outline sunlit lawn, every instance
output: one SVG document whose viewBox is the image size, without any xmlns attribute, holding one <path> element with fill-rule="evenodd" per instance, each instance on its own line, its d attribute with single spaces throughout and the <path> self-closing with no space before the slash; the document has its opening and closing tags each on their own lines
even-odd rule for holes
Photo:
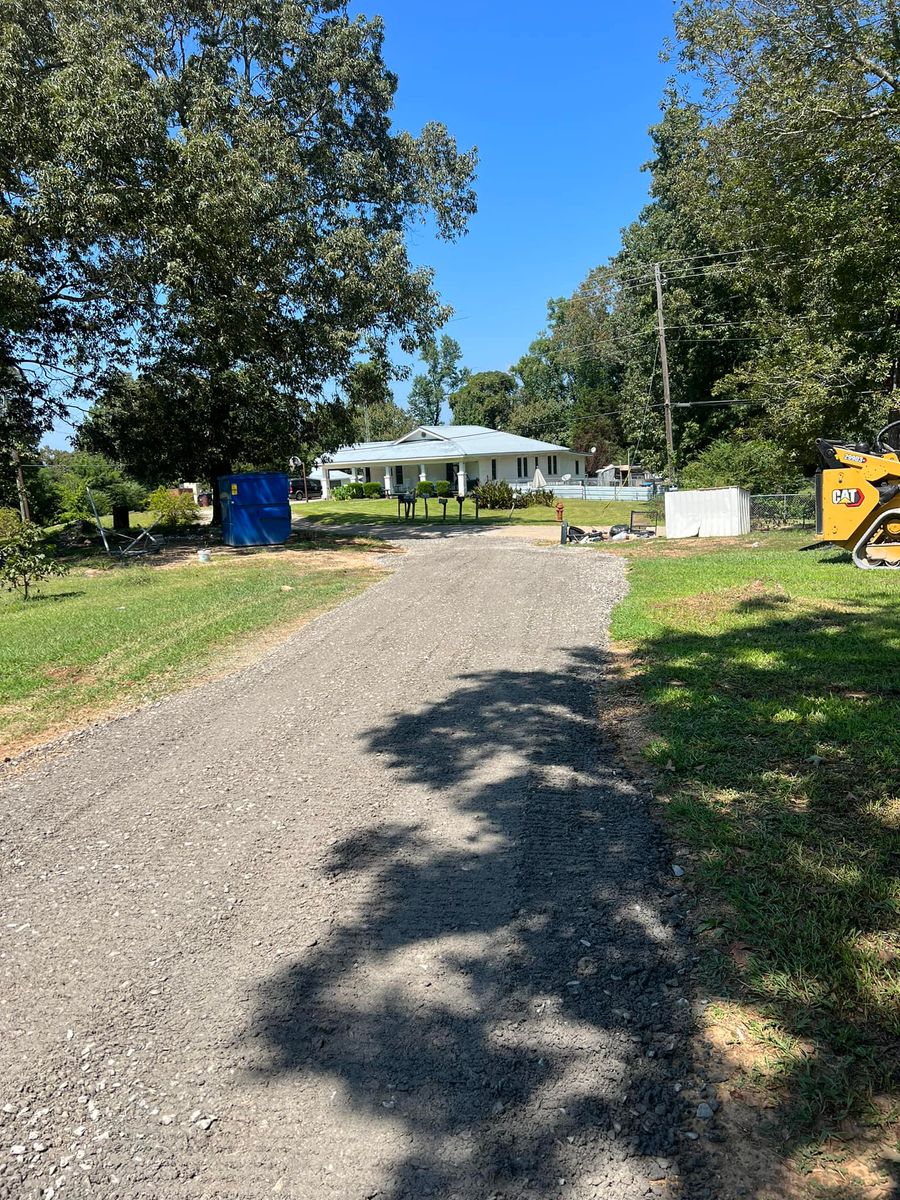
<svg viewBox="0 0 900 1200">
<path fill-rule="evenodd" d="M 160 562 L 112 566 L 106 558 L 96 559 L 102 570 L 83 564 L 66 576 L 43 584 L 39 595 L 27 602 L 5 593 L 0 594 L 0 751 L 4 754 L 96 713 L 142 702 L 181 685 L 250 636 L 269 627 L 289 626 L 352 596 L 376 576 L 369 565 L 348 565 L 345 555 L 332 568 L 318 555 L 313 567 L 308 555 L 299 549 L 277 553 L 214 557 L 212 563 L 168 566 Z"/>
<path fill-rule="evenodd" d="M 723 986 L 755 1003 L 780 1032 L 771 1051 L 772 1073 L 794 1130 L 833 1125 L 850 1110 L 865 1114 L 874 1093 L 897 1091 L 900 1060 L 900 881 L 900 572 L 857 571 L 846 556 L 830 549 L 798 554 L 809 533 L 762 535 L 711 545 L 700 542 L 628 545 L 631 591 L 614 615 L 613 633 L 632 653 L 653 739 L 647 752 L 670 799 L 666 810 L 696 854 L 699 879 L 720 910 L 718 947 L 711 959 Z"/>
<path fill-rule="evenodd" d="M 309 522 L 324 525 L 373 525 L 397 522 L 398 507 L 396 499 L 377 500 L 321 500 L 292 504 L 293 515 Z M 583 527 L 606 526 L 615 523 L 628 523 L 632 511 L 643 511 L 647 505 L 622 501 L 564 500 L 564 517 L 569 522 Z M 480 510 L 481 523 L 554 524 L 556 519 L 555 507 L 536 506 L 525 509 L 517 509 L 510 515 L 509 510 Z M 459 503 L 451 496 L 446 508 L 446 523 L 459 523 Z M 429 523 L 442 523 L 442 510 L 436 500 L 429 499 Z M 463 522 L 472 524 L 475 520 L 474 501 L 466 500 L 463 506 Z M 416 507 L 416 523 L 425 523 L 424 502 L 419 498 Z"/>
</svg>

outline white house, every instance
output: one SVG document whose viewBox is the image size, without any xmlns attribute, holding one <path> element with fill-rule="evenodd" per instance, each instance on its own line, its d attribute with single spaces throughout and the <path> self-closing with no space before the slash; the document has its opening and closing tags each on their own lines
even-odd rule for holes
<svg viewBox="0 0 900 1200">
<path fill-rule="evenodd" d="M 395 441 L 371 442 L 342 447 L 331 456 L 327 468 L 349 472 L 356 482 L 380 482 L 388 493 L 415 487 L 418 482 L 448 480 L 457 494 L 464 495 L 470 487 L 488 480 L 505 480 L 513 486 L 524 486 L 534 481 L 550 485 L 568 482 L 579 484 L 587 479 L 585 456 L 566 447 L 473 425 L 448 425 L 444 426 L 420 426 Z M 327 473 L 323 481 L 323 493 L 329 495 Z"/>
</svg>

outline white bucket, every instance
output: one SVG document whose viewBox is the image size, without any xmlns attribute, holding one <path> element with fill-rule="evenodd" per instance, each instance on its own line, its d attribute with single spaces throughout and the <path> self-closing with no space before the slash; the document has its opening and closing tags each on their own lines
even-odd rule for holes
<svg viewBox="0 0 900 1200">
<path fill-rule="evenodd" d="M 208 549 L 201 549 L 197 551 L 197 556 L 200 563 L 207 563 L 211 562 L 211 551 Z"/>
</svg>

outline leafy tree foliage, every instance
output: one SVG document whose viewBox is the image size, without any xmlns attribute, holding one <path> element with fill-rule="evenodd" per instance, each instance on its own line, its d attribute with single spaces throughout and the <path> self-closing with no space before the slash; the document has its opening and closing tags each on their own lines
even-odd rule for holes
<svg viewBox="0 0 900 1200">
<path fill-rule="evenodd" d="M 683 467 L 716 443 L 715 457 L 723 463 L 720 441 L 776 442 L 791 468 L 812 469 L 816 436 L 864 437 L 897 407 L 900 369 L 900 277 L 895 266 L 900 248 L 900 169 L 896 136 L 900 113 L 896 9 L 882 0 L 823 4 L 812 0 L 688 0 L 677 13 L 682 81 L 668 87 L 661 119 L 653 130 L 650 202 L 623 234 L 621 248 L 609 263 L 594 269 L 568 302 L 554 302 L 549 330 L 523 360 L 521 401 L 532 418 L 530 392 L 578 407 L 576 380 L 596 371 L 592 384 L 578 385 L 586 403 L 568 429 L 580 447 L 616 443 L 656 468 L 666 461 L 653 264 L 661 266 L 677 459 Z M 545 431 L 559 427 L 561 412 L 547 406 Z M 537 432 L 542 422 L 531 419 L 515 427 Z M 580 329 L 578 338 L 567 337 L 568 325 Z"/>
<path fill-rule="evenodd" d="M 21 522 L 17 513 L 11 509 L 0 509 L 0 581 L 9 591 L 21 591 L 24 599 L 28 600 L 31 592 L 36 585 L 50 577 L 65 574 L 68 568 L 56 561 L 47 550 L 40 527 L 29 521 Z"/>
<path fill-rule="evenodd" d="M 161 449 L 169 476 L 215 477 L 239 462 L 296 453 L 328 379 L 343 378 L 360 346 L 383 358 L 390 338 L 408 353 L 431 337 L 447 315 L 433 288 L 431 271 L 411 265 L 404 240 L 410 225 L 430 218 L 445 240 L 461 236 L 474 209 L 474 152 L 460 153 L 445 127 L 431 122 L 417 137 L 390 125 L 397 80 L 382 60 L 382 22 L 351 15 L 344 0 L 274 0 L 263 7 L 253 3 L 194 5 L 172 0 L 102 0 L 90 9 L 58 0 L 12 0 L 2 11 L 0 74 L 3 194 L 0 227 L 7 270 L 0 280 L 0 387 L 17 429 L 33 417 L 42 428 L 60 407 L 59 379 L 96 382 L 98 365 L 128 361 L 141 365 L 135 384 L 112 383 L 83 445 L 105 449 L 147 478 L 150 446 Z M 323 428 L 338 432 L 333 408 Z"/>
<path fill-rule="evenodd" d="M 460 366 L 462 351 L 458 341 L 447 335 L 442 335 L 439 342 L 433 338 L 426 340 L 420 351 L 420 356 L 427 368 L 425 373 L 416 375 L 413 379 L 408 402 L 408 407 L 413 425 L 440 425 L 444 403 L 468 381 L 470 373 L 467 368 Z"/>
<path fill-rule="evenodd" d="M 682 472 L 681 481 L 684 486 L 700 488 L 728 486 L 741 486 L 755 493 L 769 494 L 795 491 L 802 487 L 804 480 L 796 465 L 790 461 L 782 446 L 770 440 L 763 439 L 735 440 L 723 438 L 710 443 Z"/>
<path fill-rule="evenodd" d="M 494 429 L 506 429 L 509 421 L 513 398 L 517 390 L 517 381 L 511 374 L 501 371 L 488 371 L 472 374 L 461 387 L 449 396 L 453 423 L 479 425 Z"/>
<path fill-rule="evenodd" d="M 388 372 L 384 365 L 374 360 L 356 363 L 349 372 L 345 389 L 351 409 L 351 418 L 353 430 L 352 441 L 391 441 L 402 436 L 414 427 L 410 414 L 394 402 L 388 381 Z"/>
</svg>

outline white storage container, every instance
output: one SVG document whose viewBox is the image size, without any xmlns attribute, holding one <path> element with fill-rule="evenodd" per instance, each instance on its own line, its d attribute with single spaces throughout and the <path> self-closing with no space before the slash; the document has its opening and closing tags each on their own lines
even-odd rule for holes
<svg viewBox="0 0 900 1200">
<path fill-rule="evenodd" d="M 670 491 L 665 493 L 665 521 L 667 538 L 739 536 L 750 532 L 750 494 L 742 487 Z"/>
</svg>

